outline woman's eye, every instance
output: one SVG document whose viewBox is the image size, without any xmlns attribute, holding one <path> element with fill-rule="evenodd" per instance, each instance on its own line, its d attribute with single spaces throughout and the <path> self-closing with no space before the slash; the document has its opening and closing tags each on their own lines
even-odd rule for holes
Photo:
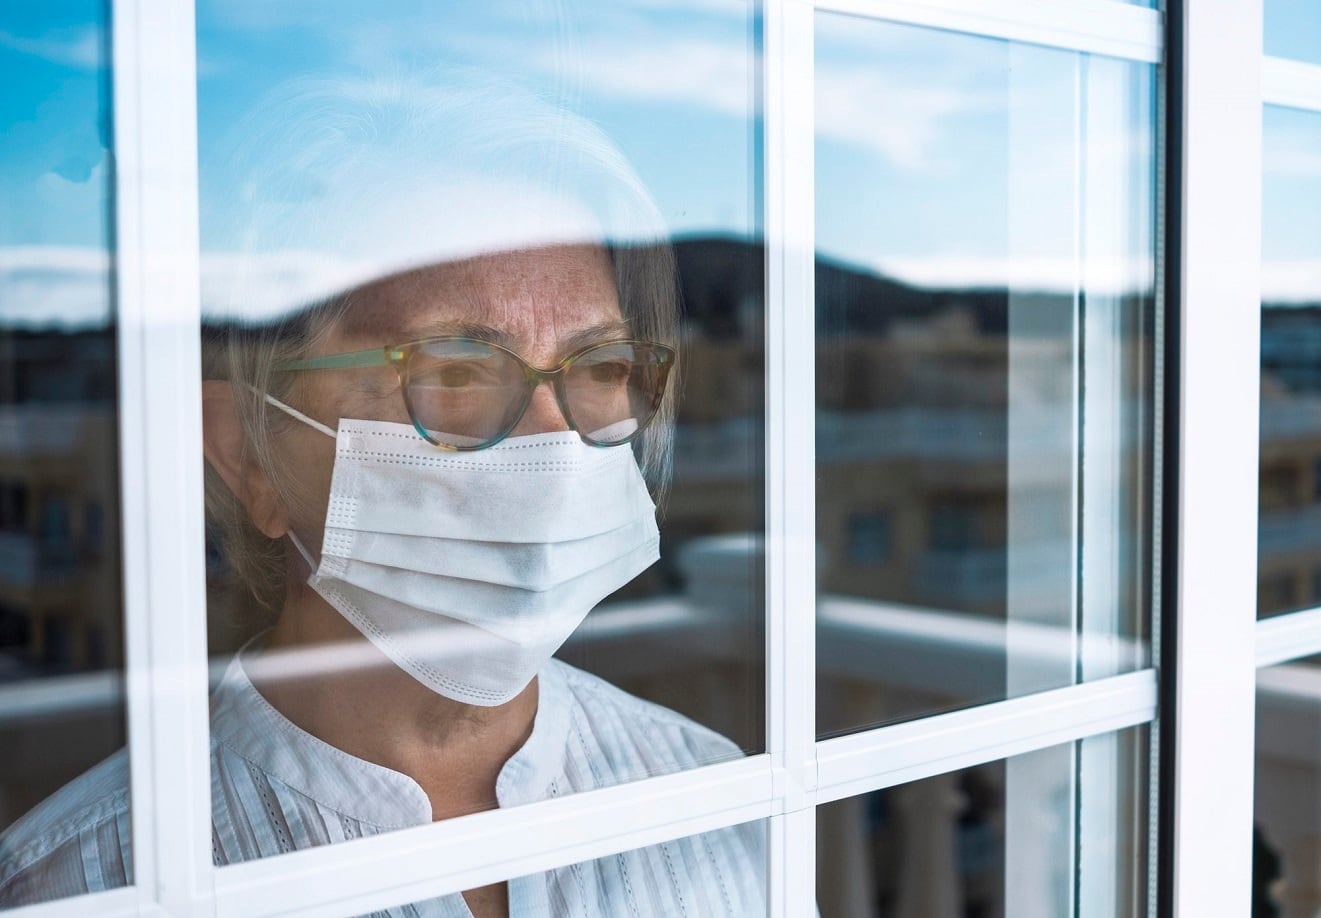
<svg viewBox="0 0 1321 918">
<path fill-rule="evenodd" d="M 470 385 L 474 380 L 474 372 L 472 367 L 457 363 L 447 365 L 437 368 L 432 377 L 438 385 L 448 388 L 458 388 Z"/>
<path fill-rule="evenodd" d="M 631 372 L 631 365 L 623 362 L 605 362 L 592 365 L 589 370 L 591 380 L 596 383 L 606 385 L 621 385 L 626 382 Z"/>
</svg>

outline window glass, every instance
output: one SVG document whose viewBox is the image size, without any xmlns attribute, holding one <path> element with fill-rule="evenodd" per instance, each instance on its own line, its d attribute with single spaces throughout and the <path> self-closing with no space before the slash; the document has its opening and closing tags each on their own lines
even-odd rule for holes
<svg viewBox="0 0 1321 918">
<path fill-rule="evenodd" d="M 1321 65 L 1321 7 L 1312 0 L 1266 0 L 1264 7 L 1264 48 L 1267 55 L 1293 59 Z"/>
<path fill-rule="evenodd" d="M 831 853 L 817 860 L 817 897 L 822 918 L 881 918 L 885 916 L 1061 916 L 1119 918 L 1146 915 L 1146 728 L 1133 728 L 949 773 L 818 807 L 818 851 Z"/>
<path fill-rule="evenodd" d="M 0 750 L 0 909 L 131 883 L 131 869 L 122 851 L 128 827 L 126 732 L 122 680 L 124 662 L 116 398 L 117 351 L 110 269 L 113 257 L 110 83 L 107 10 L 100 2 L 5 5 L 0 18 L 0 192 L 0 430 Z M 93 768 L 119 790 L 87 802 L 68 781 L 87 789 L 96 778 L 81 775 Z M 71 838 L 62 828 L 81 808 L 95 805 L 98 814 Z"/>
<path fill-rule="evenodd" d="M 1263 204 L 1259 531 L 1258 564 L 1259 576 L 1258 613 L 1261 617 L 1321 605 L 1321 444 L 1321 114 L 1267 106 L 1263 116 Z"/>
<path fill-rule="evenodd" d="M 1143 64 L 821 13 L 817 18 L 816 237 L 817 355 L 818 727 L 822 735 L 1108 675 L 1144 665 L 1150 585 L 1151 444 L 1153 288 L 1153 68 Z"/>
<path fill-rule="evenodd" d="M 1316 827 L 1321 819 L 1321 657 L 1309 657 L 1257 671 L 1256 742 L 1253 853 L 1253 914 L 1286 916 L 1315 914 L 1321 907 L 1321 887 L 1316 878 Z"/>
<path fill-rule="evenodd" d="M 768 915 L 766 876 L 766 822 L 762 820 L 703 833 L 514 879 L 461 894 L 467 907 L 486 897 L 505 900 L 509 915 L 567 915 L 611 918 L 621 915 L 656 916 L 686 915 L 714 918 L 756 918 Z M 419 911 L 388 911 L 386 915 L 440 914 L 468 915 L 456 895 L 411 906 Z"/>
<path fill-rule="evenodd" d="M 217 860 L 223 864 L 497 806 L 507 806 L 704 765 L 763 750 L 762 485 L 763 256 L 760 241 L 756 33 L 750 4 L 732 0 L 675 8 L 650 2 L 304 5 L 225 1 L 199 3 L 198 35 L 205 442 L 210 552 L 208 619 L 217 672 L 212 718 L 217 827 Z"/>
</svg>

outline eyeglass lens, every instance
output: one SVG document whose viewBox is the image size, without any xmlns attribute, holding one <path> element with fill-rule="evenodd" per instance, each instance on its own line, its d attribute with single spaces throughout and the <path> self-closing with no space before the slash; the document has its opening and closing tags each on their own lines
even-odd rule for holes
<svg viewBox="0 0 1321 918">
<path fill-rule="evenodd" d="M 479 448 L 502 438 L 519 422 L 534 389 L 522 363 L 509 352 L 477 340 L 443 340 L 424 344 L 410 354 L 406 374 L 406 395 L 413 418 L 435 443 L 463 449 Z M 615 342 L 592 347 L 574 356 L 559 381 L 561 405 L 584 440 L 597 446 L 626 442 L 650 422 L 658 406 L 665 376 L 664 357 L 658 350 L 645 344 Z"/>
</svg>

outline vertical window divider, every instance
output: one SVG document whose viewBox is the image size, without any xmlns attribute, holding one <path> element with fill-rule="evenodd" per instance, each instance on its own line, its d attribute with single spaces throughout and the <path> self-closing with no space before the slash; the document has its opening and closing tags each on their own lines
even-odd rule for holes
<svg viewBox="0 0 1321 918">
<path fill-rule="evenodd" d="M 1170 103 L 1181 113 L 1175 146 L 1181 161 L 1168 164 L 1181 179 L 1177 203 L 1179 298 L 1169 305 L 1179 311 L 1178 416 L 1166 418 L 1178 426 L 1177 549 L 1172 573 L 1177 579 L 1173 607 L 1163 604 L 1167 641 L 1163 680 L 1172 680 L 1173 709 L 1161 711 L 1166 741 L 1174 744 L 1162 778 L 1170 811 L 1162 913 L 1182 915 L 1246 914 L 1250 911 L 1254 733 L 1254 653 L 1258 456 L 1261 210 L 1261 94 L 1262 0 L 1206 0 L 1181 4 L 1171 23 L 1181 31 L 1169 43 L 1181 45 Z"/>
<path fill-rule="evenodd" d="M 213 875 L 211 861 L 201 444 L 199 257 L 198 253 L 195 36 L 193 3 L 170 0 L 114 0 L 112 13 L 116 242 L 115 298 L 117 309 L 127 675 L 133 875 L 142 913 L 201 914 L 210 910 Z"/>
<path fill-rule="evenodd" d="M 816 553 L 815 490 L 814 109 L 814 6 L 807 0 L 766 0 L 764 7 L 764 68 L 767 362 L 766 521 L 767 695 L 767 743 L 772 763 L 776 813 L 770 821 L 769 900 L 773 917 L 813 914 L 815 907 L 815 664 Z"/>
</svg>

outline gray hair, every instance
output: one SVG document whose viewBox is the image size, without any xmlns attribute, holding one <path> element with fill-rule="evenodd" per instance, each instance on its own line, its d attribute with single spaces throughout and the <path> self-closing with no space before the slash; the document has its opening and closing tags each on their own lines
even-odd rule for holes
<svg viewBox="0 0 1321 918">
<path fill-rule="evenodd" d="M 234 172 L 233 216 L 217 233 L 237 251 L 221 271 L 204 278 L 204 377 L 230 381 L 248 455 L 291 505 L 311 500 L 295 471 L 281 467 L 275 442 L 294 420 L 265 403 L 265 394 L 300 407 L 299 374 L 275 372 L 276 365 L 310 355 L 351 310 L 354 290 L 372 280 L 427 263 L 469 257 L 507 237 L 503 251 L 572 242 L 600 244 L 609 254 L 623 317 L 637 337 L 678 345 L 678 304 L 676 263 L 656 206 L 623 155 L 593 123 L 520 88 L 447 69 L 416 78 L 359 82 L 297 81 L 271 95 L 234 129 L 239 140 L 216 167 Z M 232 572 L 267 609 L 278 610 L 284 594 L 289 545 L 259 533 L 235 495 L 208 465 L 205 482 L 208 523 Z M 659 506 L 669 486 L 678 381 L 673 376 L 657 417 L 633 447 Z M 298 271 L 310 248 L 330 253 L 342 271 Z M 464 234 L 464 217 L 486 220 L 486 240 Z M 498 199 L 491 209 L 474 210 L 487 189 Z M 252 303 L 262 304 L 269 316 L 253 316 Z M 389 227 L 395 238 L 383 239 L 376 225 Z M 500 212 L 517 200 L 518 211 Z"/>
</svg>

